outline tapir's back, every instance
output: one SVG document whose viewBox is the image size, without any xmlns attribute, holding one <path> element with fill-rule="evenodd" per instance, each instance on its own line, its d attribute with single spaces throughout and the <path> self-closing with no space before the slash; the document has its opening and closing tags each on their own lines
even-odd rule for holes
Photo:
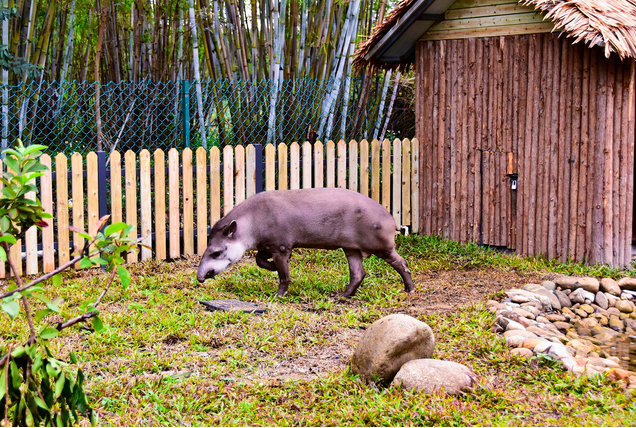
<svg viewBox="0 0 636 428">
<path fill-rule="evenodd" d="M 359 193 L 344 189 L 334 188 L 318 188 L 311 189 L 271 191 L 258 194 L 250 198 L 238 206 L 230 213 L 230 217 L 249 216 L 253 237 L 257 243 L 291 245 L 295 247 L 320 248 L 330 249 L 337 248 L 355 248 L 371 253 L 393 247 L 396 226 L 393 218 L 387 210 L 375 201 Z"/>
</svg>

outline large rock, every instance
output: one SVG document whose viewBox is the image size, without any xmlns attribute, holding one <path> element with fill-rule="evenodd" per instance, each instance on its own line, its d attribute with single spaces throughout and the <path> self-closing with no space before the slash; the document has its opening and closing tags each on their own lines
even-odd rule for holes
<svg viewBox="0 0 636 428">
<path fill-rule="evenodd" d="M 617 285 L 622 289 L 627 290 L 631 290 L 636 291 L 636 278 L 632 277 L 627 277 L 620 279 L 617 283 Z"/>
<path fill-rule="evenodd" d="M 382 384 L 389 384 L 403 364 L 411 360 L 429 358 L 433 355 L 435 340 L 432 330 L 428 325 L 412 317 L 402 314 L 394 314 L 382 318 L 375 322 L 366 330 L 355 351 L 351 361 L 351 371 L 367 381 L 378 381 Z"/>
<path fill-rule="evenodd" d="M 471 387 L 474 381 L 474 375 L 469 368 L 461 364 L 449 361 L 430 359 L 418 359 L 407 362 L 403 365 L 393 380 L 392 385 L 402 385 L 403 389 L 429 394 L 436 392 L 443 392 L 454 395 L 458 394 Z"/>
<path fill-rule="evenodd" d="M 605 293 L 599 291 L 599 292 L 596 293 L 595 299 L 595 303 L 601 308 L 605 310 L 609 308 L 609 303 Z"/>
<path fill-rule="evenodd" d="M 568 296 L 572 302 L 573 303 L 578 303 L 583 304 L 587 300 L 591 301 L 589 302 L 594 302 L 595 296 L 596 295 L 592 293 L 587 291 L 582 288 L 579 288 L 575 290 Z"/>
<path fill-rule="evenodd" d="M 633 302 L 626 300 L 621 300 L 617 301 L 615 306 L 620 312 L 629 314 L 630 313 L 634 312 L 635 306 Z"/>
<path fill-rule="evenodd" d="M 581 288 L 592 293 L 595 293 L 599 291 L 600 285 L 599 281 L 595 278 L 591 277 L 580 277 L 563 276 L 557 277 L 554 281 L 558 286 L 572 290 L 576 289 Z"/>
<path fill-rule="evenodd" d="M 603 278 L 600 282 L 600 290 L 604 292 L 609 293 L 616 296 L 620 296 L 621 292 L 620 286 L 617 283 L 614 279 L 610 278 Z"/>
</svg>

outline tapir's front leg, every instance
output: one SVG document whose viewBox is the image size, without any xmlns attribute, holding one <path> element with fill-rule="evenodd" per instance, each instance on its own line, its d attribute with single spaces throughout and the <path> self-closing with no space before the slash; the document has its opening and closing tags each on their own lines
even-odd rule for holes
<svg viewBox="0 0 636 428">
<path fill-rule="evenodd" d="M 278 270 L 277 269 L 275 263 L 274 263 L 268 259 L 272 258 L 272 254 L 266 251 L 258 251 L 256 255 L 256 262 L 258 266 L 267 270 L 274 271 Z"/>
<path fill-rule="evenodd" d="M 288 251 L 276 252 L 272 254 L 274 264 L 278 273 L 280 281 L 278 292 L 278 296 L 281 297 L 287 293 L 290 281 L 290 270 L 289 263 L 291 255 L 291 250 Z"/>
</svg>

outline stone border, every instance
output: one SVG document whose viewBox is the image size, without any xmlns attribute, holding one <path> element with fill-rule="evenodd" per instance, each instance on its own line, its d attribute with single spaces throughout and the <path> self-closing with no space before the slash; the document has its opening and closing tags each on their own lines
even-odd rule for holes
<svg viewBox="0 0 636 428">
<path fill-rule="evenodd" d="M 505 292 L 506 297 L 502 303 L 490 299 L 487 303 L 488 310 L 497 315 L 493 328 L 495 332 L 503 334 L 507 345 L 513 348 L 511 353 L 528 358 L 538 354 L 544 354 L 561 361 L 568 370 L 576 374 L 588 374 L 607 373 L 625 381 L 628 386 L 636 388 L 636 373 L 621 369 L 621 361 L 629 360 L 629 340 L 636 340 L 636 278 L 624 278 L 617 282 L 610 278 L 599 279 L 588 277 L 561 276 L 551 281 L 544 281 L 540 284 L 527 284 L 521 289 L 511 289 Z M 619 356 L 610 355 L 610 347 L 613 353 Z"/>
</svg>

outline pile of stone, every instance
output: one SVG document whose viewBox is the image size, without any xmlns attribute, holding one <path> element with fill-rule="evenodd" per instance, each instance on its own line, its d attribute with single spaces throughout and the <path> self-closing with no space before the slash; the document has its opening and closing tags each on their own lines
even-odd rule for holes
<svg viewBox="0 0 636 428">
<path fill-rule="evenodd" d="M 474 377 L 472 371 L 464 365 L 449 361 L 432 359 L 435 345 L 435 339 L 431 328 L 426 324 L 412 317 L 402 314 L 394 314 L 379 319 L 366 330 L 353 355 L 350 366 L 352 372 L 359 375 L 364 381 L 384 386 L 393 385 L 400 385 L 407 390 L 423 393 L 444 392 L 450 394 L 457 394 L 473 385 Z"/>
<path fill-rule="evenodd" d="M 502 303 L 490 300 L 486 303 L 489 310 L 497 315 L 493 328 L 504 335 L 507 345 L 513 348 L 512 352 L 529 358 L 537 354 L 545 354 L 561 361 L 567 369 L 577 374 L 589 374 L 613 371 L 620 371 L 621 359 L 610 352 L 610 348 L 636 334 L 636 278 L 623 278 L 617 282 L 610 278 L 599 279 L 562 276 L 550 281 L 545 281 L 540 284 L 527 284 L 521 289 L 512 289 L 505 292 L 507 297 Z M 632 384 L 636 385 L 636 373 L 626 371 L 624 375 L 632 377 Z"/>
</svg>

